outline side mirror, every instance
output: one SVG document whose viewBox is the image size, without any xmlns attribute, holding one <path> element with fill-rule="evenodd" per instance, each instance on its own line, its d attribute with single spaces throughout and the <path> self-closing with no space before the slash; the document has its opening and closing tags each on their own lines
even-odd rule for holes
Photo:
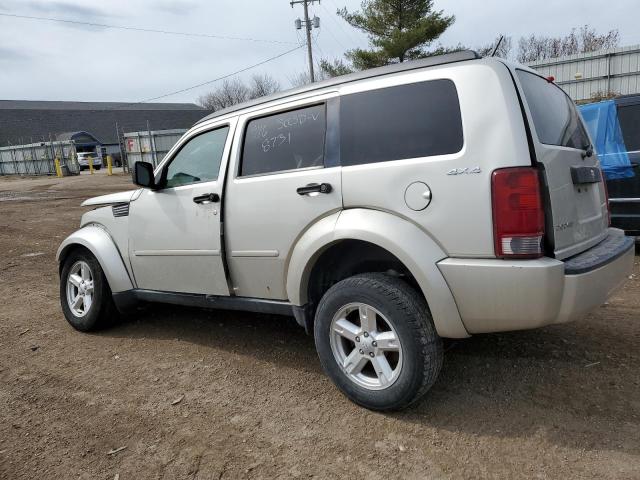
<svg viewBox="0 0 640 480">
<path fill-rule="evenodd" d="M 155 182 L 153 171 L 153 167 L 150 163 L 139 161 L 135 163 L 134 169 L 133 182 L 137 185 L 146 188 L 157 189 L 157 186 Z"/>
</svg>

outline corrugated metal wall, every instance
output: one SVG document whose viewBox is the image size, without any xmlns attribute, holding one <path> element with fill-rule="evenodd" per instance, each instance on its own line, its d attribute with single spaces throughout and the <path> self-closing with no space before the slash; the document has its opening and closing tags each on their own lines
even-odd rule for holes
<svg viewBox="0 0 640 480">
<path fill-rule="evenodd" d="M 124 144 L 128 166 L 132 169 L 136 161 L 145 161 L 157 166 L 168 152 L 187 130 L 185 129 L 172 129 L 174 130 L 147 131 L 124 133 Z"/>
<path fill-rule="evenodd" d="M 4 147 L 0 148 L 0 175 L 56 175 L 54 159 L 56 158 L 60 159 L 64 174 L 79 174 L 79 166 L 76 160 L 75 145 L 70 141 L 63 141 L 59 142 L 45 142 L 14 146 Z"/>
<path fill-rule="evenodd" d="M 607 50 L 543 60 L 530 64 L 531 68 L 536 70 L 545 76 L 553 76 L 558 84 L 569 94 L 574 101 L 579 101 L 591 99 L 597 94 L 604 94 L 611 92 L 621 95 L 634 94 L 640 93 L 640 46 L 633 46 Z"/>
</svg>

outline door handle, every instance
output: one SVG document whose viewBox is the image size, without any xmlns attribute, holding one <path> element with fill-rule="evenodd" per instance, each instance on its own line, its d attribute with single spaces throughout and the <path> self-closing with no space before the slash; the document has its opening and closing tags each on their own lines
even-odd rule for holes
<svg viewBox="0 0 640 480">
<path fill-rule="evenodd" d="M 296 192 L 300 195 L 307 195 L 311 193 L 320 193 L 327 194 L 332 191 L 332 186 L 327 183 L 322 183 L 320 184 L 310 184 L 303 187 L 296 188 Z"/>
<path fill-rule="evenodd" d="M 218 194 L 216 193 L 207 193 L 209 194 L 205 194 L 193 197 L 193 201 L 198 204 L 205 203 L 215 203 L 219 202 L 220 198 Z"/>
</svg>

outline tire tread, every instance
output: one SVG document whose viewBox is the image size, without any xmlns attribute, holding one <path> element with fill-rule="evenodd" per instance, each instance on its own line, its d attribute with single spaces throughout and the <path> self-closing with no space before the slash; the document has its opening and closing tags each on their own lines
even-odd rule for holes
<svg viewBox="0 0 640 480">
<path fill-rule="evenodd" d="M 382 273 L 366 273 L 353 276 L 338 282 L 329 289 L 323 297 L 318 307 L 318 312 L 333 292 L 349 287 L 374 291 L 386 302 L 402 313 L 405 321 L 420 343 L 420 356 L 423 360 L 422 368 L 416 369 L 420 376 L 418 392 L 411 392 L 388 407 L 376 409 L 381 410 L 398 410 L 406 407 L 418 400 L 430 389 L 437 379 L 443 363 L 443 353 L 442 342 L 435 329 L 427 303 L 421 295 L 405 281 L 400 278 Z"/>
</svg>

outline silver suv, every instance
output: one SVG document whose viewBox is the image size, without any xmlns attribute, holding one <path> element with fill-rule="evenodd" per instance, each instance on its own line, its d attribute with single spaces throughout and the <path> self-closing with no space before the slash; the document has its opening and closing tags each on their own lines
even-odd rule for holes
<svg viewBox="0 0 640 480">
<path fill-rule="evenodd" d="M 368 408 L 382 410 L 405 408 L 434 384 L 443 363 L 442 337 L 461 338 L 479 333 L 534 328 L 579 318 L 598 305 L 630 274 L 633 263 L 633 241 L 609 226 L 607 198 L 600 168 L 587 134 L 571 100 L 550 80 L 525 67 L 467 51 L 353 74 L 239 105 L 206 117 L 187 132 L 155 169 L 148 163 L 136 163 L 134 181 L 141 189 L 89 199 L 83 205 L 97 207 L 83 216 L 80 229 L 67 238 L 59 248 L 61 306 L 68 321 L 80 331 L 96 329 L 142 301 L 292 315 L 314 338 L 323 369 L 350 399 Z"/>
</svg>

